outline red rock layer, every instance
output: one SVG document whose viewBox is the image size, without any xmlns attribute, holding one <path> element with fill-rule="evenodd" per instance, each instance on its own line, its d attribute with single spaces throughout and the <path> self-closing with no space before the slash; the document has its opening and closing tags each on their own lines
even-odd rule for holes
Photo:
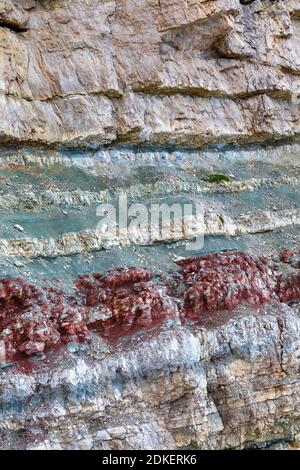
<svg viewBox="0 0 300 470">
<path fill-rule="evenodd" d="M 0 279 L 0 341 L 4 341 L 8 358 L 21 353 L 29 356 L 46 350 L 60 343 L 89 341 L 89 328 L 94 329 L 104 337 L 113 340 L 142 328 L 160 324 L 167 318 L 178 317 L 178 304 L 182 305 L 180 315 L 183 322 L 187 319 L 198 320 L 206 313 L 233 309 L 242 304 L 257 306 L 273 301 L 288 302 L 300 300 L 300 273 L 295 265 L 297 258 L 295 254 L 286 252 L 281 255 L 281 261 L 287 264 L 283 272 L 279 272 L 274 262 L 264 257 L 255 259 L 243 252 L 224 252 L 184 260 L 178 263 L 182 271 L 173 274 L 173 291 L 159 280 L 155 280 L 147 270 L 139 268 L 117 269 L 105 275 L 98 274 L 84 275 L 76 279 L 73 297 L 67 296 L 63 291 L 49 287 L 41 289 L 20 279 Z M 101 319 L 90 325 L 91 312 L 96 310 Z"/>
<path fill-rule="evenodd" d="M 87 317 L 87 310 L 77 305 L 75 299 L 67 299 L 63 291 L 52 288 L 39 289 L 33 285 L 27 283 L 21 279 L 1 279 L 0 284 L 0 338 L 5 344 L 7 357 L 11 357 L 20 352 L 29 356 L 33 354 L 42 352 L 60 342 L 80 341 L 88 341 L 89 333 L 86 325 Z"/>
<path fill-rule="evenodd" d="M 110 317 L 105 320 L 99 320 L 94 326 L 102 335 L 111 339 L 115 339 L 131 331 L 158 323 L 169 317 L 175 316 L 177 310 L 176 305 L 164 292 L 166 289 L 162 286 L 157 286 L 151 279 L 151 274 L 145 269 L 130 268 L 129 270 L 121 269 L 117 270 L 105 276 L 98 274 L 94 274 L 90 276 L 81 276 L 76 282 L 76 287 L 84 298 L 84 302 L 87 307 L 99 307 Z"/>
<path fill-rule="evenodd" d="M 277 292 L 280 302 L 286 303 L 300 300 L 300 271 L 295 273 L 280 274 L 279 279 Z"/>
<path fill-rule="evenodd" d="M 192 258 L 177 262 L 181 268 L 184 286 L 182 318 L 197 320 L 207 312 L 214 312 L 222 310 L 232 310 L 242 304 L 257 306 L 273 301 L 289 302 L 300 299 L 299 272 L 286 274 L 278 273 L 273 262 L 269 259 L 262 257 L 255 259 L 242 252 L 234 252 L 232 253 L 220 253 L 208 255 L 197 258 Z"/>
<path fill-rule="evenodd" d="M 300 250 L 297 254 L 286 250 L 287 251 L 282 252 L 280 256 L 280 260 L 284 263 L 290 264 L 292 266 L 296 268 L 300 268 Z"/>
</svg>

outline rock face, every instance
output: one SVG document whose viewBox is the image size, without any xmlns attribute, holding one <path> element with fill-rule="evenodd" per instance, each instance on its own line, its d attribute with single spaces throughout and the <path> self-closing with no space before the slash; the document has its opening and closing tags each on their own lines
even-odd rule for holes
<svg viewBox="0 0 300 470">
<path fill-rule="evenodd" d="M 175 324 L 142 342 L 134 341 L 122 355 L 103 350 L 103 345 L 97 341 L 88 355 L 67 352 L 49 368 L 44 367 L 29 375 L 6 372 L 5 376 L 0 376 L 1 400 L 1 448 L 52 449 L 178 449 L 186 448 L 213 449 L 252 447 L 283 440 L 296 446 L 300 428 L 299 393 L 299 341 L 300 327 L 299 312 L 287 307 L 285 311 L 262 310 L 255 314 L 241 315 L 223 324 L 202 326 L 192 330 Z"/>
<path fill-rule="evenodd" d="M 300 264 L 299 260 L 300 96 L 300 0 L 0 0 L 0 449 L 234 449 L 260 447 L 300 447 Z M 170 218 L 155 225 L 148 217 L 139 224 L 130 224 L 136 215 L 173 204 L 181 210 L 189 204 L 189 216 L 178 211 L 170 234 Z M 114 232 L 98 220 L 111 209 L 120 215 L 120 199 L 131 205 L 127 225 L 113 222 Z"/>
<path fill-rule="evenodd" d="M 217 142 L 248 142 L 298 137 L 300 132 L 300 116 L 298 95 L 300 91 L 300 27 L 299 2 L 259 0 L 250 3 L 237 0 L 141 0 L 102 0 L 44 1 L 32 0 L 0 1 L 0 138 L 2 142 L 95 146 L 110 143 L 143 143 L 159 145 L 181 145 L 195 147 Z"/>
<path fill-rule="evenodd" d="M 159 327 L 168 319 L 178 319 L 183 325 L 190 320 L 198 322 L 208 315 L 230 312 L 243 305 L 255 307 L 272 303 L 288 303 L 300 301 L 300 292 L 299 253 L 291 253 L 287 261 L 281 263 L 291 265 L 288 271 L 265 257 L 255 259 L 246 254 L 234 251 L 229 253 L 216 253 L 187 259 L 176 263 L 181 267 L 180 271 L 169 273 L 169 279 L 165 283 L 161 276 L 159 284 L 154 275 L 145 269 L 135 268 L 112 270 L 105 276 L 100 273 L 82 275 L 74 281 L 75 288 L 70 298 L 62 289 L 46 288 L 42 291 L 20 279 L 13 280 L 8 278 L 0 279 L 0 339 L 5 349 L 5 361 L 12 360 L 18 364 L 19 359 L 50 351 L 56 346 L 74 342 L 80 345 L 91 341 L 90 328 L 111 344 L 123 337 L 153 326 Z M 278 259 L 285 260 L 287 252 L 284 252 Z"/>
<path fill-rule="evenodd" d="M 274 147 L 200 150 L 112 149 L 78 153 L 62 151 L 3 150 L 0 165 L 0 448 L 35 449 L 219 449 L 256 447 L 299 446 L 300 425 L 299 378 L 300 338 L 299 285 L 299 145 L 294 143 Z M 100 204 L 115 203 L 121 193 L 140 208 L 142 204 L 195 201 L 205 208 L 201 230 L 205 233 L 204 246 L 190 248 L 190 233 L 185 231 L 180 237 L 161 236 L 153 241 L 129 237 L 103 245 L 93 229 L 99 221 L 95 211 Z"/>
</svg>

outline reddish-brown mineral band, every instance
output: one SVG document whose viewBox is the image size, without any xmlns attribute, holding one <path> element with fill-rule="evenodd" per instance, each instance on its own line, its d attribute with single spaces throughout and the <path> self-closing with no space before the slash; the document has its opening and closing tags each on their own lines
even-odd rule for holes
<svg viewBox="0 0 300 470">
<path fill-rule="evenodd" d="M 130 334 L 137 330 L 161 324 L 167 318 L 180 318 L 182 322 L 189 320 L 198 321 L 204 314 L 232 310 L 244 303 L 255 307 L 271 302 L 292 302 L 300 299 L 300 276 L 298 255 L 285 251 L 281 255 L 281 262 L 295 265 L 286 272 L 279 272 L 271 260 L 263 257 L 256 259 L 242 252 L 212 254 L 188 259 L 178 262 L 182 271 L 173 273 L 174 283 L 155 279 L 146 269 L 138 268 L 118 269 L 103 276 L 99 273 L 81 276 L 74 281 L 75 288 L 73 296 L 69 296 L 61 290 L 51 287 L 41 289 L 20 279 L 1 279 L 0 284 L 0 327 L 7 357 L 11 359 L 21 353 L 28 356 L 42 352 L 60 343 L 77 342 L 89 342 L 91 329 L 110 341 Z M 106 310 L 107 318 L 90 322 L 90 309 Z"/>
</svg>

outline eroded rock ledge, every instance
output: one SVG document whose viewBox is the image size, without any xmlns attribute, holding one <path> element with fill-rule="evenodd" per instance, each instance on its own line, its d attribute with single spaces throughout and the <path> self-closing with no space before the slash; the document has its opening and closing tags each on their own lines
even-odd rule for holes
<svg viewBox="0 0 300 470">
<path fill-rule="evenodd" d="M 298 2 L 259 0 L 244 5 L 238 0 L 183 1 L 173 0 L 114 1 L 76 0 L 71 2 L 26 0 L 18 1 L 7 0 L 0 5 L 0 138 L 2 142 L 27 142 L 31 144 L 98 146 L 103 143 L 126 142 L 196 146 L 218 142 L 248 142 L 299 137 L 299 102 L 297 98 L 300 88 L 300 30 Z"/>
</svg>

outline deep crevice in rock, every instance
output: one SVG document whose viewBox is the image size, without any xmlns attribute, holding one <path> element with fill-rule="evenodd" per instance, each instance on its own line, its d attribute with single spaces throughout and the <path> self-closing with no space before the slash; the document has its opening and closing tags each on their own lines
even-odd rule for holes
<svg viewBox="0 0 300 470">
<path fill-rule="evenodd" d="M 21 27 L 15 24 L 13 24 L 2 22 L 0 20 L 0 28 L 5 28 L 10 30 L 15 33 L 22 33 L 28 31 L 29 28 L 23 27 Z"/>
</svg>

